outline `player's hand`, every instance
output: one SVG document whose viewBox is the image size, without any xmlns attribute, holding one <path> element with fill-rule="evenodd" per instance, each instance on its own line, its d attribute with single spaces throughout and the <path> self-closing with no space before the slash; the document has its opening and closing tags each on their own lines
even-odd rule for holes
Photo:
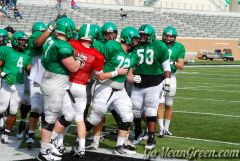
<svg viewBox="0 0 240 161">
<path fill-rule="evenodd" d="M 170 87 L 171 79 L 169 78 L 165 78 L 163 84 L 164 82 L 163 86 L 164 84 L 163 89 L 164 91 L 168 93 L 170 92 Z"/>
<path fill-rule="evenodd" d="M 0 75 L 1 77 L 2 78 L 6 81 L 9 86 L 10 84 L 10 86 L 14 84 L 15 82 L 14 78 L 10 75 L 6 74 L 8 73 L 3 72 L 2 71 Z"/>
<path fill-rule="evenodd" d="M 48 31 L 53 32 L 56 26 L 57 19 L 53 19 L 55 20 L 51 20 L 48 27 Z"/>
<path fill-rule="evenodd" d="M 77 56 L 76 57 L 76 61 L 78 61 L 80 65 L 81 70 L 85 65 L 84 59 L 83 55 L 79 55 Z"/>
<path fill-rule="evenodd" d="M 126 68 L 121 68 L 116 71 L 118 71 L 118 75 L 126 75 L 128 73 L 128 69 Z"/>
<path fill-rule="evenodd" d="M 133 77 L 133 81 L 136 83 L 141 83 L 141 76 L 139 75 L 134 75 Z"/>
</svg>

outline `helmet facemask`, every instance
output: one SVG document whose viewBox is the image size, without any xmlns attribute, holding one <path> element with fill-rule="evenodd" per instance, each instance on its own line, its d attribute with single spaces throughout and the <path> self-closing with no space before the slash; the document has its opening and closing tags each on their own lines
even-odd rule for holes
<svg viewBox="0 0 240 161">
<path fill-rule="evenodd" d="M 112 40 L 116 40 L 117 36 L 117 31 L 112 31 L 110 32 L 104 32 L 103 34 L 105 42 L 106 41 Z"/>
<path fill-rule="evenodd" d="M 18 45 L 17 50 L 22 52 L 23 51 L 27 48 L 28 40 L 29 39 L 23 38 L 19 38 L 17 41 Z"/>
<path fill-rule="evenodd" d="M 163 35 L 163 38 L 162 38 L 164 42 L 168 45 L 172 45 L 175 41 L 176 40 L 176 36 L 168 34 Z"/>
</svg>

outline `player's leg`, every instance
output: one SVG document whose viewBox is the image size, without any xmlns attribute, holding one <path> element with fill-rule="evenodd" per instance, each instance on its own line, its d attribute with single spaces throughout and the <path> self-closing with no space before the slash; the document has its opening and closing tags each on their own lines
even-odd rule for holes
<svg viewBox="0 0 240 161">
<path fill-rule="evenodd" d="M 6 112 L 9 105 L 10 100 L 11 96 L 11 89 L 9 85 L 4 81 L 0 82 L 2 83 L 2 87 L 0 89 L 0 114 L 3 115 L 4 115 L 5 111 Z M 4 131 L 2 135 L 1 136 L 1 142 L 3 143 L 7 143 L 8 141 L 8 136 L 10 135 L 10 131 L 6 129 L 4 129 Z"/>
<path fill-rule="evenodd" d="M 29 123 L 28 138 L 26 142 L 27 145 L 30 146 L 36 141 L 34 141 L 35 135 L 35 129 L 36 129 L 39 118 L 41 115 L 43 111 L 43 100 L 42 93 L 40 89 L 40 85 L 37 83 L 33 81 L 30 81 L 30 87 L 31 105 L 31 110 L 29 119 Z"/>
<path fill-rule="evenodd" d="M 50 143 L 52 134 L 55 125 L 56 119 L 57 121 L 58 116 L 62 109 L 64 100 L 64 96 L 67 94 L 66 91 L 53 89 L 48 86 L 41 85 L 41 89 L 43 93 L 43 102 L 44 102 L 43 106 L 44 112 L 44 116 L 45 116 L 41 123 L 42 124 L 41 133 L 41 145 L 40 152 L 38 156 L 38 159 L 41 160 L 61 160 L 61 156 L 55 154 L 52 150 L 54 148 L 52 144 Z M 63 131 L 64 127 L 63 129 L 59 129 Z"/>
<path fill-rule="evenodd" d="M 154 149 L 155 147 L 156 142 L 155 141 L 156 123 L 157 121 L 157 110 L 159 102 L 159 99 L 160 89 L 162 89 L 162 84 L 157 85 L 159 86 L 149 87 L 144 89 L 145 96 L 144 101 L 145 116 L 146 118 L 148 130 L 148 136 L 147 145 L 146 143 L 145 149 L 150 150 Z"/>
<path fill-rule="evenodd" d="M 73 147 L 72 150 L 73 154 L 78 157 L 83 158 L 85 154 L 85 145 L 86 129 L 84 121 L 84 112 L 86 108 L 87 101 L 86 86 L 84 85 L 73 83 L 72 82 L 70 90 L 74 98 L 75 102 L 74 107 L 76 111 L 75 120 L 75 121 L 77 124 L 77 138 L 76 143 L 77 141 L 76 147 Z"/>
<path fill-rule="evenodd" d="M 172 135 L 172 134 L 169 130 L 170 123 L 172 114 L 173 98 L 176 94 L 176 86 L 177 88 L 176 79 L 176 75 L 174 74 L 172 74 L 171 79 L 170 91 L 168 95 L 166 95 L 165 106 L 165 117 L 164 124 L 165 130 L 164 134 L 167 135 Z"/>
<path fill-rule="evenodd" d="M 130 149 L 129 146 L 131 145 L 127 144 L 126 143 L 127 138 L 128 140 L 129 129 L 133 120 L 132 103 L 132 102 L 127 93 L 125 89 L 120 90 L 122 91 L 118 91 L 114 93 L 113 97 L 115 97 L 114 100 L 114 101 L 111 106 L 113 106 L 113 108 L 116 113 L 115 115 L 118 126 L 118 134 L 116 146 L 114 150 L 114 153 L 119 154 L 136 154 L 136 153 L 135 149 Z"/>
<path fill-rule="evenodd" d="M 18 111 L 18 108 L 23 97 L 24 91 L 24 84 L 19 84 L 12 86 L 12 94 L 10 99 L 9 110 L 9 114 L 6 121 L 6 125 L 5 132 L 6 130 L 10 132 L 11 132 L 12 129 L 16 121 L 16 115 Z"/>
<path fill-rule="evenodd" d="M 159 127 L 160 132 L 159 130 L 159 136 L 162 137 L 164 136 L 164 109 L 165 105 L 164 107 L 165 103 L 165 90 L 164 92 L 161 88 L 162 92 L 160 94 L 160 102 L 158 107 L 157 116 Z"/>
<path fill-rule="evenodd" d="M 133 142 L 134 144 L 138 144 L 141 140 L 140 139 L 142 132 L 141 122 L 142 120 L 142 114 L 143 108 L 142 108 L 144 93 L 143 94 L 142 89 L 138 88 L 133 86 L 132 89 L 131 98 L 133 105 L 132 109 L 134 116 L 134 121 L 133 119 L 134 125 L 134 134 L 135 134 Z"/>
<path fill-rule="evenodd" d="M 94 91 L 92 105 L 92 109 L 89 116 L 88 117 L 85 122 L 87 132 L 89 131 L 100 122 L 106 113 L 109 105 L 111 104 L 111 95 L 112 89 L 109 87 L 105 85 L 101 84 L 97 84 Z"/>
</svg>

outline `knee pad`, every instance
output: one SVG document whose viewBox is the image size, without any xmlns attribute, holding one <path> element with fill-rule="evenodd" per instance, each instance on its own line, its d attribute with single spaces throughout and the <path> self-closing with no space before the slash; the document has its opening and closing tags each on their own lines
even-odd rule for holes
<svg viewBox="0 0 240 161">
<path fill-rule="evenodd" d="M 59 117 L 58 120 L 62 126 L 63 125 L 64 127 L 68 127 L 71 123 L 71 122 L 66 120 L 63 115 Z"/>
<path fill-rule="evenodd" d="M 171 96 L 167 96 L 165 100 L 165 105 L 168 106 L 173 106 L 173 97 Z"/>
<path fill-rule="evenodd" d="M 85 122 L 86 130 L 86 131 L 90 131 L 94 126 L 94 125 L 90 123 L 90 122 L 86 120 Z"/>
<path fill-rule="evenodd" d="M 112 113 L 113 117 L 117 123 L 118 127 L 119 125 L 119 123 L 121 119 L 120 115 L 114 110 L 109 111 Z"/>
<path fill-rule="evenodd" d="M 123 122 L 122 119 L 119 123 L 118 128 L 120 130 L 128 131 L 130 126 L 131 126 L 131 122 Z"/>
<path fill-rule="evenodd" d="M 38 119 L 40 116 L 40 114 L 35 112 L 30 112 L 30 117 L 32 117 Z"/>
<path fill-rule="evenodd" d="M 43 128 L 47 130 L 52 132 L 55 124 L 48 123 L 45 119 L 42 119 L 41 125 L 42 127 Z"/>
<path fill-rule="evenodd" d="M 151 116 L 153 117 L 146 117 L 146 121 L 149 122 L 157 122 L 157 117 L 155 116 Z"/>
<path fill-rule="evenodd" d="M 29 112 L 31 108 L 31 106 L 29 105 L 21 104 L 20 109 L 21 115 L 21 119 L 25 119 L 27 116 L 27 115 Z"/>
</svg>

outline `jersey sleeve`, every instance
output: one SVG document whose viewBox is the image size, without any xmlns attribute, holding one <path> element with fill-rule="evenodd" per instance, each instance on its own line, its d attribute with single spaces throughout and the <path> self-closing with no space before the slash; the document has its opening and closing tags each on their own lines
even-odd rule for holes
<svg viewBox="0 0 240 161">
<path fill-rule="evenodd" d="M 67 44 L 60 46 L 58 50 L 59 52 L 58 51 L 59 54 L 58 55 L 59 59 L 62 59 L 73 56 L 74 50 L 70 45 L 65 45 Z"/>
<path fill-rule="evenodd" d="M 1 46 L 0 49 L 0 60 L 5 61 L 6 61 L 8 54 L 10 51 L 9 52 L 9 47 L 5 46 Z"/>
<path fill-rule="evenodd" d="M 159 51 L 157 52 L 162 53 L 158 56 L 161 56 L 159 58 L 161 62 L 162 63 L 169 59 L 169 54 L 168 49 L 166 45 L 160 41 L 158 41 L 158 49 Z"/>
<path fill-rule="evenodd" d="M 96 58 L 96 60 L 93 66 L 94 70 L 97 71 L 101 71 L 103 69 L 104 63 L 104 56 L 96 50 L 95 52 Z"/>
<path fill-rule="evenodd" d="M 186 53 L 185 48 L 182 44 L 180 44 L 179 49 L 179 55 L 178 59 L 182 58 L 183 60 L 185 57 L 185 51 Z"/>
</svg>

